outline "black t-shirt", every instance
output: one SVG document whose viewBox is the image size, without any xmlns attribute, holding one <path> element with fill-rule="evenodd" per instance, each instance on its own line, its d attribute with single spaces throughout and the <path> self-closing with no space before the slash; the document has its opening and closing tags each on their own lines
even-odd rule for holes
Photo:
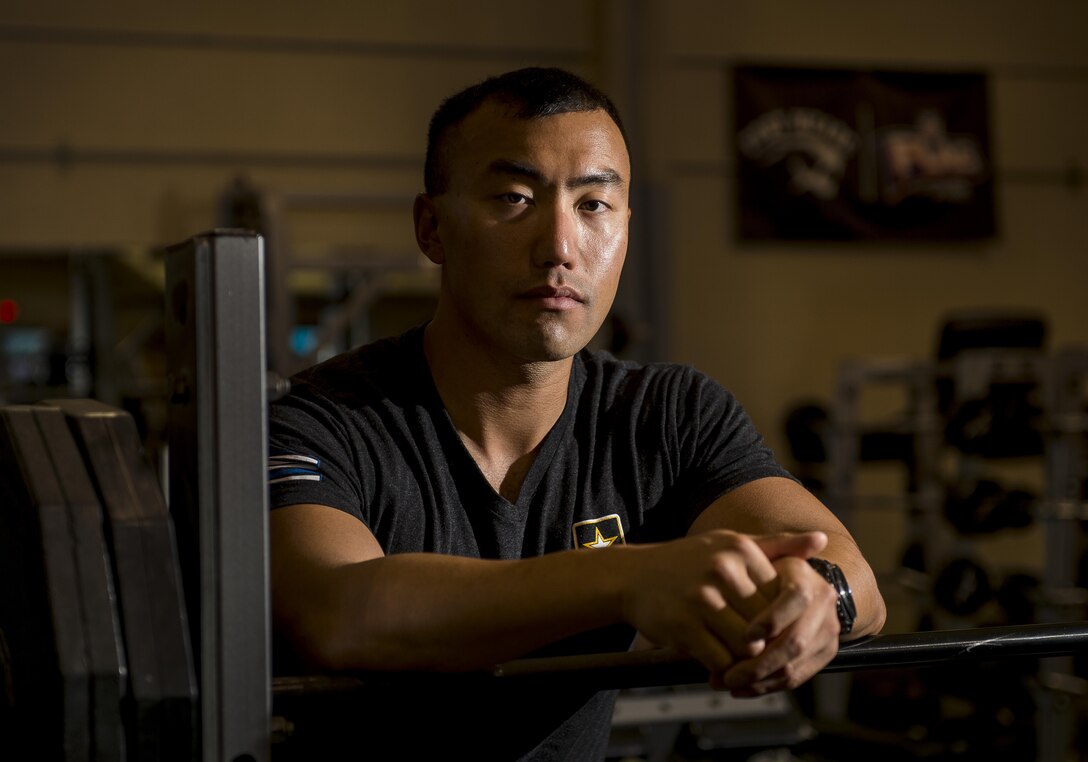
<svg viewBox="0 0 1088 762">
<path fill-rule="evenodd" d="M 364 521 L 387 554 L 426 551 L 482 558 L 521 558 L 575 548 L 601 553 L 611 544 L 668 540 L 683 535 L 696 516 L 719 496 L 749 481 L 768 476 L 789 476 L 775 461 L 735 399 L 714 381 L 685 365 L 623 363 L 606 354 L 582 351 L 574 359 L 565 410 L 541 445 L 513 504 L 496 494 L 461 441 L 437 393 L 422 350 L 422 328 L 357 349 L 305 371 L 294 379 L 292 393 L 271 407 L 269 477 L 272 508 L 309 502 L 338 508 Z M 473 759 L 590 760 L 603 756 L 614 694 L 520 687 L 448 692 L 438 685 L 432 690 L 387 691 L 357 718 L 353 730 L 374 759 L 412 758 L 427 748 Z M 628 627 L 611 627 L 557 644 L 546 652 L 625 651 L 634 635 Z M 388 757 L 374 754 L 374 748 L 388 749 Z"/>
</svg>

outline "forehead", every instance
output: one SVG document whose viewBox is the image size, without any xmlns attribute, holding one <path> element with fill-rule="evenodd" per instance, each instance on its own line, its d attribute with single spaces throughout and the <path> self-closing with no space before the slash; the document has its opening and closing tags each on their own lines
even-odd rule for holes
<svg viewBox="0 0 1088 762">
<path fill-rule="evenodd" d="M 449 181 L 453 185 L 474 179 L 486 173 L 497 160 L 524 162 L 540 170 L 548 177 L 610 170 L 618 173 L 625 183 L 630 179 L 629 158 L 621 132 L 609 115 L 601 109 L 582 112 L 571 112 L 527 119 L 516 117 L 510 108 L 491 102 L 482 105 L 450 132 L 444 152 Z"/>
</svg>

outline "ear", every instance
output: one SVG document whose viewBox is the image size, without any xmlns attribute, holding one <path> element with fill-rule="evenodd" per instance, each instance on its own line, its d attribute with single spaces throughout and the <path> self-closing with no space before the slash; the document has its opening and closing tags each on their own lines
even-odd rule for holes
<svg viewBox="0 0 1088 762">
<path fill-rule="evenodd" d="M 414 225 L 417 244 L 422 253 L 431 261 L 436 264 L 443 264 L 445 259 L 444 251 L 438 229 L 438 220 L 434 200 L 426 194 L 421 193 L 416 196 L 413 208 Z"/>
</svg>

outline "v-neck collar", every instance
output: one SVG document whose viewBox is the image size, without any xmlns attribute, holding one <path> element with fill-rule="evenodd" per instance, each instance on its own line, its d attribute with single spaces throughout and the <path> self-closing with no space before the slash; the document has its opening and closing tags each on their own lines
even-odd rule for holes
<svg viewBox="0 0 1088 762">
<path fill-rule="evenodd" d="M 580 354 L 574 355 L 567 387 L 567 398 L 561 415 L 540 443 L 537 454 L 521 482 L 516 500 L 509 501 L 497 492 L 487 479 L 462 440 L 441 398 L 423 350 L 423 327 L 419 327 L 411 338 L 414 346 L 410 347 L 424 384 L 429 407 L 440 414 L 435 416 L 435 427 L 452 466 L 456 460 L 460 461 L 453 475 L 456 481 L 461 474 L 475 480 L 481 493 L 491 497 L 491 510 L 506 518 L 513 508 L 518 515 L 524 514 L 561 445 L 573 426 L 578 395 L 584 382 L 585 372 Z"/>
</svg>

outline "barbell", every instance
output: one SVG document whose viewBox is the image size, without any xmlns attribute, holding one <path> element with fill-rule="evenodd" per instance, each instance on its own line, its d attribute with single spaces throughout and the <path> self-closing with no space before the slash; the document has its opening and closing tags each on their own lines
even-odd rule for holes
<svg viewBox="0 0 1088 762">
<path fill-rule="evenodd" d="M 346 694 L 377 689 L 394 681 L 400 685 L 415 683 L 424 686 L 442 682 L 460 684 L 530 682 L 540 686 L 556 681 L 572 689 L 608 690 L 706 684 L 709 672 L 698 662 L 671 649 L 656 648 L 626 652 L 522 658 L 495 665 L 491 670 L 462 673 L 407 672 L 293 676 L 280 676 L 272 679 L 273 697 L 282 699 L 329 694 Z M 1039 658 L 1071 655 L 1088 652 L 1088 622 L 1064 622 L 895 634 L 882 634 L 842 644 L 836 656 L 822 671 L 828 673 L 897 668 L 949 666 L 1026 657 Z"/>
</svg>

